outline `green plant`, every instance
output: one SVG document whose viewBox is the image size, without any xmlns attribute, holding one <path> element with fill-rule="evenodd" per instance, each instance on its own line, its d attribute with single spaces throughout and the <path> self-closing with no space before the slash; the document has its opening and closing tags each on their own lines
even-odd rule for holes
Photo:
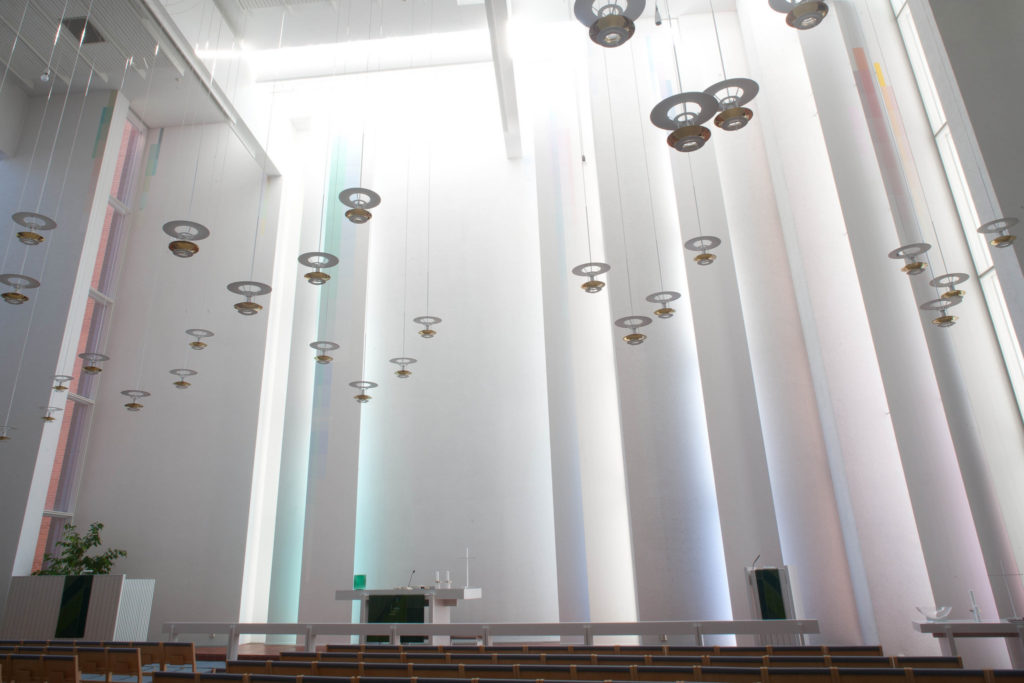
<svg viewBox="0 0 1024 683">
<path fill-rule="evenodd" d="M 48 553 L 44 556 L 43 568 L 32 573 L 36 575 L 68 575 L 91 574 L 109 574 L 115 559 L 128 555 L 125 550 L 111 548 L 99 555 L 87 556 L 86 553 L 91 549 L 101 545 L 100 532 L 103 528 L 103 523 L 95 522 L 90 525 L 88 532 L 84 535 L 79 534 L 74 525 L 65 525 L 63 537 L 55 544 L 60 550 L 58 557 Z"/>
</svg>

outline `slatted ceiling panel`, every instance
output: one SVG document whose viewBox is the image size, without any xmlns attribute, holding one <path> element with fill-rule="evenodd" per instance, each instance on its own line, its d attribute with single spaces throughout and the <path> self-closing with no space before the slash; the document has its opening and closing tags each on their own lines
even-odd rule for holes
<svg viewBox="0 0 1024 683">
<path fill-rule="evenodd" d="M 6 39 L 3 54 L 5 59 L 10 56 L 11 69 L 23 83 L 31 87 L 37 92 L 43 91 L 39 78 L 46 66 L 46 61 L 52 41 L 55 24 L 46 29 L 46 20 L 36 9 L 30 6 L 23 22 L 21 22 L 21 14 L 25 7 L 25 0 L 0 3 L 0 22 L 9 33 L 5 34 Z M 11 55 L 11 42 L 20 23 L 21 31 L 13 55 Z"/>
<path fill-rule="evenodd" d="M 152 60 L 157 40 L 145 28 L 132 3 L 121 1 L 115 2 L 95 0 L 93 10 L 94 22 L 108 40 L 119 48 L 122 70 L 124 61 L 129 56 L 134 57 L 135 63 L 140 64 L 143 59 Z M 167 49 L 166 44 L 162 49 Z"/>
<path fill-rule="evenodd" d="M 144 27 L 132 6 L 128 3 L 93 0 L 91 12 L 88 0 L 70 0 L 64 17 L 84 17 L 88 14 L 89 20 L 102 35 L 105 42 L 83 45 L 73 81 L 72 90 L 82 91 L 89 79 L 90 66 L 96 70 L 99 81 L 93 78 L 93 87 L 116 87 L 120 85 L 126 60 L 134 56 L 133 68 L 138 72 L 145 70 L 147 62 L 152 63 L 156 40 Z M 38 79 L 46 67 L 56 30 L 64 8 L 63 0 L 6 0 L 0 3 L 0 60 L 9 56 L 15 29 L 21 24 L 21 32 L 12 62 L 12 71 L 37 94 L 45 93 L 48 87 Z M 78 47 L 77 37 L 67 28 L 62 28 L 60 38 L 55 49 L 51 67 L 63 80 L 70 77 Z M 54 84 L 54 92 L 64 92 L 64 82 Z M 28 1 L 28 10 L 22 23 L 21 17 Z M 171 63 L 162 57 L 165 64 Z"/>
</svg>

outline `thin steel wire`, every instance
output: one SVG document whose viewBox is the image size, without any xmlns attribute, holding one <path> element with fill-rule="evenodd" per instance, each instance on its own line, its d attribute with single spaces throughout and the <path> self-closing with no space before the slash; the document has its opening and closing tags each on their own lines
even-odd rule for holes
<svg viewBox="0 0 1024 683">
<path fill-rule="evenodd" d="M 691 182 L 692 192 L 694 200 L 694 205 L 699 237 L 703 237 L 703 233 L 698 200 L 695 181 L 695 176 L 693 171 L 692 158 L 687 154 Z"/>
<path fill-rule="evenodd" d="M 425 289 L 426 309 L 425 314 L 430 315 L 430 286 L 431 282 L 430 271 L 431 217 L 432 173 L 433 158 L 432 149 L 433 136 L 429 136 L 427 142 L 427 192 L 426 215 L 426 284 Z M 434 16 L 434 1 L 430 0 L 429 36 L 433 34 Z M 430 41 L 428 64 L 433 62 L 433 45 Z"/>
<path fill-rule="evenodd" d="M 21 206 L 24 199 L 35 162 L 39 144 L 41 138 L 53 92 L 56 81 L 56 79 L 51 77 L 37 131 L 30 158 L 29 164 L 24 177 L 16 206 Z M 9 232 L 2 265 L 0 265 L 0 271 L 6 271 L 7 258 L 11 251 L 11 245 L 15 232 Z M 60 35 L 58 26 L 57 38 Z M 60 20 L 63 21 L 63 14 Z"/>
<path fill-rule="evenodd" d="M 588 262 L 593 262 L 591 231 L 591 227 L 589 217 L 589 206 L 587 189 L 586 168 L 586 155 L 583 136 L 583 125 L 582 108 L 577 90 L 576 99 L 576 105 L 578 125 L 578 135 L 580 154 L 580 173 L 583 196 L 583 201 L 585 216 L 585 223 L 587 243 Z"/>
<path fill-rule="evenodd" d="M 715 33 L 716 41 L 722 72 L 722 79 L 725 80 L 727 78 L 725 65 L 717 21 L 713 0 L 708 0 Z"/>
<path fill-rule="evenodd" d="M 635 51 L 631 42 L 630 51 L 634 73 L 634 88 L 636 96 L 638 119 L 641 136 L 641 146 L 644 164 L 646 185 L 648 190 L 649 204 L 651 215 L 651 224 L 657 261 L 659 284 L 659 291 L 664 291 L 663 273 L 657 227 L 657 223 L 650 172 L 643 112 L 641 106 L 639 84 L 636 76 L 638 72 Z"/>
<path fill-rule="evenodd" d="M 61 108 L 54 137 L 37 200 L 35 211 L 39 212 L 45 192 L 55 152 L 59 138 L 71 91 L 71 83 L 73 83 L 86 33 L 85 27 L 83 27 L 69 78 L 69 82 Z M 93 7 L 93 0 L 90 0 L 85 19 L 87 26 Z"/>
<path fill-rule="evenodd" d="M 269 161 L 269 144 L 272 128 L 277 86 L 276 81 L 271 90 L 271 98 L 267 124 L 267 132 L 264 145 L 264 158 L 259 180 L 258 200 L 250 269 L 250 280 L 253 279 L 258 241 L 260 220 L 262 213 L 266 184 L 266 171 Z M 285 24 L 286 10 L 282 8 L 279 32 L 278 50 L 280 50 L 283 43 L 283 36 Z"/>
<path fill-rule="evenodd" d="M 34 319 L 34 315 L 40 294 L 34 298 L 35 302 L 32 307 L 27 326 L 25 336 L 19 356 L 16 373 L 12 387 L 12 392 L 4 424 L 8 424 L 10 419 L 17 390 L 17 385 L 23 365 L 23 361 Z M 72 153 L 76 145 L 85 106 L 92 79 L 93 73 L 90 69 L 90 74 L 83 97 L 83 102 L 75 128 L 71 147 Z M 45 247 L 40 273 L 45 273 L 46 264 L 48 260 L 49 247 Z M 60 368 L 66 367 L 67 358 L 65 352 L 58 366 Z M 64 186 L 63 182 L 58 201 L 58 208 L 64 192 Z M 67 170 L 64 176 L 64 184 L 67 180 Z M 71 160 L 69 155 L 68 169 L 70 166 Z M 63 369 L 57 371 L 62 373 Z"/>
<path fill-rule="evenodd" d="M 17 28 L 15 32 L 15 36 L 12 42 L 12 45 L 2 77 L 0 77 L 0 93 L 2 93 L 4 88 L 8 73 L 10 72 L 14 54 L 17 46 L 20 39 L 20 35 L 30 3 L 26 2 Z"/>
<path fill-rule="evenodd" d="M 626 235 L 624 213 L 624 208 L 621 189 L 621 179 L 620 175 L 614 117 L 613 115 L 607 54 L 603 54 L 606 89 L 608 98 L 609 126 L 611 132 L 613 153 L 616 172 L 616 187 L 618 199 L 620 218 L 620 225 L 623 242 L 624 255 L 630 311 L 631 315 L 635 314 L 629 259 L 628 241 Z"/>
</svg>

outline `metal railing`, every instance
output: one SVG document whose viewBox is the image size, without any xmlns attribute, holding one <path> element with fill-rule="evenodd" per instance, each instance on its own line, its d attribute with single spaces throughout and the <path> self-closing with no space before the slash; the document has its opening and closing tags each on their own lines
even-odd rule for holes
<svg viewBox="0 0 1024 683">
<path fill-rule="evenodd" d="M 645 636 L 666 640 L 670 637 L 688 637 L 701 646 L 706 635 L 748 635 L 769 637 L 794 636 L 804 645 L 804 635 L 820 633 L 818 620 L 738 620 L 731 621 L 574 622 L 425 624 L 419 623 L 250 623 L 228 622 L 165 622 L 162 629 L 171 641 L 187 634 L 227 635 L 227 658 L 237 658 L 240 637 L 244 635 L 292 635 L 303 638 L 305 650 L 314 650 L 319 636 L 359 636 L 361 640 L 368 636 L 386 636 L 391 644 L 399 644 L 402 636 L 449 637 L 478 640 L 487 646 L 493 645 L 493 638 L 553 637 L 582 639 L 583 645 L 593 645 L 595 636 Z"/>
</svg>

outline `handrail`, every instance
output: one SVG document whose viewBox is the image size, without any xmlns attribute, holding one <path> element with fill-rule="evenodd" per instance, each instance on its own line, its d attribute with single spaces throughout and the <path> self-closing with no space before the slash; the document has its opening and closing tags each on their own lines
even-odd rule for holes
<svg viewBox="0 0 1024 683">
<path fill-rule="evenodd" d="M 541 637 L 550 636 L 582 638 L 584 645 L 592 645 L 595 636 L 650 636 L 664 638 L 671 636 L 693 637 L 696 645 L 702 645 L 705 635 L 796 635 L 802 645 L 806 634 L 820 633 L 818 620 L 661 621 L 633 622 L 569 622 L 429 624 L 417 623 L 251 623 L 229 622 L 164 622 L 163 629 L 172 641 L 184 634 L 228 634 L 227 658 L 237 658 L 240 635 L 290 635 L 303 636 L 305 649 L 314 650 L 318 636 L 388 636 L 390 644 L 399 644 L 401 636 L 449 636 L 481 639 L 484 645 L 491 645 L 493 637 Z"/>
</svg>

